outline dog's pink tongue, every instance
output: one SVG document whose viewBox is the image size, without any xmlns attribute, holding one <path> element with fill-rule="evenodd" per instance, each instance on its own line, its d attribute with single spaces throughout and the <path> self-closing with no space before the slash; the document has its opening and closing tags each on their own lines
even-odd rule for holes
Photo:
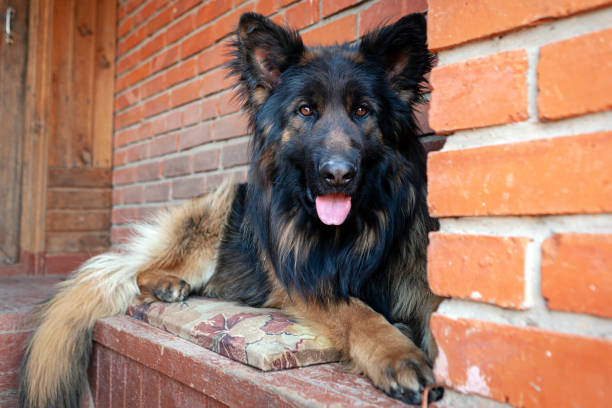
<svg viewBox="0 0 612 408">
<path fill-rule="evenodd" d="M 339 225 L 343 223 L 349 214 L 351 207 L 351 197 L 341 194 L 326 194 L 328 195 L 318 196 L 315 201 L 318 216 L 323 223 L 327 225 Z"/>
</svg>

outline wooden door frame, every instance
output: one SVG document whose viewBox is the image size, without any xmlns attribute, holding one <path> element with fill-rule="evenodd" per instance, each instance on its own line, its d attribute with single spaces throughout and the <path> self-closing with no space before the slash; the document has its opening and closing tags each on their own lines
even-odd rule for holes
<svg viewBox="0 0 612 408">
<path fill-rule="evenodd" d="M 52 52 L 53 20 L 54 0 L 30 0 L 28 22 L 28 40 L 25 105 L 25 133 L 23 143 L 23 156 L 19 259 L 17 264 L 0 267 L 0 274 L 41 274 L 44 270 L 46 189 L 47 183 L 47 157 L 49 132 L 48 125 L 50 103 L 51 79 L 50 61 Z"/>
</svg>

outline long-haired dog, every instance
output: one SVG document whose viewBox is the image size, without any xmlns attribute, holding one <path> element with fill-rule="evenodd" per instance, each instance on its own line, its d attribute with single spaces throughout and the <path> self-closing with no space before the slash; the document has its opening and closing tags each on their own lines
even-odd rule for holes
<svg viewBox="0 0 612 408">
<path fill-rule="evenodd" d="M 137 226 L 135 235 L 123 250 L 99 255 L 84 263 L 38 311 L 39 326 L 27 346 L 21 374 L 20 402 L 23 407 L 77 407 L 85 381 L 94 322 L 100 318 L 121 313 L 138 295 L 142 301 L 180 301 L 193 292 L 255 306 L 277 307 L 324 333 L 353 368 L 389 395 L 409 403 L 420 403 L 425 386 L 433 383 L 432 362 L 438 352 L 429 329 L 429 317 L 440 301 L 429 289 L 426 277 L 426 249 L 429 231 L 438 226 L 427 214 L 425 154 L 419 140 L 412 108 L 420 99 L 423 76 L 429 71 L 432 58 L 426 47 L 426 23 L 423 14 L 414 14 L 365 35 L 358 43 L 307 49 L 298 33 L 282 28 L 262 16 L 253 13 L 242 15 L 235 37 L 231 70 L 236 77 L 253 133 L 251 163 L 246 185 L 225 185 L 213 193 L 163 213 L 153 222 Z M 435 388 L 429 394 L 430 400 L 440 399 L 443 391 Z"/>
</svg>

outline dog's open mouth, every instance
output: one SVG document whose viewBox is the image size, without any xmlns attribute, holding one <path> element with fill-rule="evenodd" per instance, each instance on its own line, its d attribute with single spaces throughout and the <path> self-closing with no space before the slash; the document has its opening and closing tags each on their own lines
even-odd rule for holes
<svg viewBox="0 0 612 408">
<path fill-rule="evenodd" d="M 346 220 L 351 208 L 351 198 L 350 196 L 338 193 L 333 193 L 329 194 L 323 195 L 316 197 L 315 204 L 318 217 L 325 225 L 341 225 Z"/>
</svg>

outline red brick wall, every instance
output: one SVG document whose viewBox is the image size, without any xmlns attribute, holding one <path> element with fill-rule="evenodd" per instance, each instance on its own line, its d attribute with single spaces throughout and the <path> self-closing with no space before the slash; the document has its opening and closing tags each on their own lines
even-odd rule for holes
<svg viewBox="0 0 612 408">
<path fill-rule="evenodd" d="M 448 297 L 431 321 L 441 352 L 436 365 L 436 378 L 450 389 L 440 407 L 508 406 L 545 407 L 577 406 L 590 407 L 605 406 L 612 397 L 612 320 L 611 293 L 612 249 L 612 75 L 612 0 L 550 0 L 513 2 L 501 0 L 429 0 L 429 44 L 440 60 L 431 77 L 433 87 L 429 120 L 432 128 L 447 139 L 443 150 L 429 155 L 429 211 L 441 220 L 441 231 L 431 235 L 429 278 L 434 291 Z M 229 0 L 209 1 L 127 0 L 119 2 L 115 114 L 112 240 L 119 243 L 128 230 L 127 223 L 167 205 L 174 205 L 214 187 L 225 176 L 244 178 L 247 162 L 245 119 L 231 99 L 233 92 L 221 66 L 225 60 L 225 43 L 242 12 L 253 9 L 300 29 L 307 44 L 352 40 L 378 24 L 427 7 L 426 0 L 345 1 Z M 435 138 L 428 141 L 439 149 L 442 143 Z"/>
<path fill-rule="evenodd" d="M 129 229 L 127 224 L 167 205 L 174 205 L 213 188 L 225 177 L 232 176 L 244 179 L 246 170 L 248 137 L 245 118 L 239 111 L 239 106 L 233 102 L 232 80 L 227 79 L 223 63 L 227 61 L 227 42 L 242 12 L 255 11 L 268 15 L 276 22 L 299 28 L 307 44 L 350 41 L 384 21 L 392 21 L 404 14 L 426 10 L 426 0 L 339 1 L 325 0 L 308 1 L 266 0 L 218 0 L 208 1 L 128 0 L 119 2 L 118 19 L 117 69 L 115 86 L 114 149 L 112 240 L 114 244 L 124 238 Z M 427 109 L 422 109 L 421 119 L 425 117 Z"/>
<path fill-rule="evenodd" d="M 510 2 L 501 0 L 429 0 L 429 45 L 438 52 L 438 65 L 431 74 L 430 124 L 435 131 L 448 136 L 443 150 L 428 155 L 429 211 L 441 220 L 441 230 L 430 235 L 428 274 L 433 291 L 447 297 L 431 320 L 440 353 L 435 369 L 437 380 L 459 393 L 437 405 L 444 407 L 499 406 L 537 407 L 609 407 L 612 394 L 612 126 L 612 0 L 551 0 Z"/>
</svg>

